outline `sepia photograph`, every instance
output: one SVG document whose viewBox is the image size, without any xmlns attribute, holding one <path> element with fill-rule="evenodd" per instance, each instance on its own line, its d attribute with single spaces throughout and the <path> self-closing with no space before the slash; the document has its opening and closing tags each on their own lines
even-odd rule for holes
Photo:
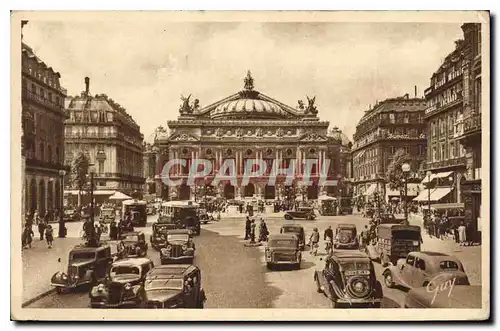
<svg viewBox="0 0 500 331">
<path fill-rule="evenodd" d="M 486 11 L 423 12 L 317 12 L 313 11 L 213 12 L 87 12 L 11 11 L 11 319 L 16 320 L 235 320 L 323 320 L 484 320 L 490 318 L 490 13 Z"/>
</svg>

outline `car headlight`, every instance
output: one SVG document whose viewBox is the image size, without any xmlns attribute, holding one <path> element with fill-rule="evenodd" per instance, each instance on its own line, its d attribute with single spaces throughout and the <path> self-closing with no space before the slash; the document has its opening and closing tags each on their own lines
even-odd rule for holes
<svg viewBox="0 0 500 331">
<path fill-rule="evenodd" d="M 173 246 L 169 245 L 165 248 L 170 251 L 172 248 L 172 247 Z"/>
<path fill-rule="evenodd" d="M 68 280 L 66 279 L 68 278 L 66 274 L 62 274 L 61 278 L 64 280 Z"/>
<path fill-rule="evenodd" d="M 131 285 L 128 283 L 126 283 L 124 287 L 125 290 L 127 291 L 131 289 Z"/>
<path fill-rule="evenodd" d="M 170 254 L 170 250 L 163 248 L 165 249 L 161 249 L 161 253 L 164 255 L 169 255 Z"/>
<path fill-rule="evenodd" d="M 105 288 L 104 285 L 105 284 L 99 284 L 97 287 L 97 291 L 99 292 L 103 292 Z"/>
<path fill-rule="evenodd" d="M 182 247 L 183 252 L 184 251 L 187 250 L 188 247 L 185 243 Z"/>
<path fill-rule="evenodd" d="M 419 245 L 419 241 L 414 241 L 411 243 L 415 246 L 418 246 Z"/>
<path fill-rule="evenodd" d="M 79 279 L 79 277 L 80 276 L 76 275 L 75 274 L 74 279 Z"/>
</svg>

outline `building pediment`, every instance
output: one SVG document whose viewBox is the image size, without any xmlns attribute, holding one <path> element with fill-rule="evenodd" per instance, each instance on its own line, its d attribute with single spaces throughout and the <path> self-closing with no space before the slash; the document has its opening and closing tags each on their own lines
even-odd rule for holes
<svg viewBox="0 0 500 331">
<path fill-rule="evenodd" d="M 299 141 L 307 141 L 322 142 L 326 142 L 329 140 L 325 136 L 314 133 L 306 133 L 299 137 Z"/>
<path fill-rule="evenodd" d="M 175 132 L 170 136 L 168 140 L 173 141 L 187 141 L 185 142 L 194 141 L 199 141 L 200 139 L 201 138 L 197 136 L 190 133 L 182 132 Z"/>
</svg>

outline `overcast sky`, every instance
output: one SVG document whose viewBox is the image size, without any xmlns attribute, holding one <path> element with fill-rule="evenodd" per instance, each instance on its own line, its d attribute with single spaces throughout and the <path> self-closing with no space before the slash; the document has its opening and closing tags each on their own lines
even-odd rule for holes
<svg viewBox="0 0 500 331">
<path fill-rule="evenodd" d="M 84 76 L 90 77 L 90 89 L 92 94 L 104 93 L 125 107 L 138 124 L 147 141 L 157 126 L 166 125 L 166 121 L 177 118 L 181 94 L 192 95 L 200 100 L 201 106 L 208 105 L 242 89 L 245 72 L 251 69 L 255 82 L 255 89 L 295 108 L 298 100 L 315 95 L 320 118 L 330 121 L 330 126 L 339 126 L 351 139 L 357 122 L 369 105 L 389 97 L 401 96 L 406 93 L 414 95 L 414 84 L 418 87 L 419 97 L 428 85 L 431 74 L 437 69 L 446 55 L 454 49 L 454 40 L 462 37 L 461 24 L 357 23 L 212 23 L 107 22 L 103 21 L 73 22 L 30 21 L 23 29 L 24 41 L 31 46 L 39 57 L 62 75 L 62 83 L 70 95 L 79 94 L 84 88 Z"/>
</svg>

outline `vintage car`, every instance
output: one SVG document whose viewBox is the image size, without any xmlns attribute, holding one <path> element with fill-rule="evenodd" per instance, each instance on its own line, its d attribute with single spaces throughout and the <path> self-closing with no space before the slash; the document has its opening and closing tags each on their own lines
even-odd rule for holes
<svg viewBox="0 0 500 331">
<path fill-rule="evenodd" d="M 104 245 L 97 247 L 90 247 L 83 245 L 77 245 L 69 252 L 67 272 L 58 272 L 53 275 L 51 279 L 51 285 L 55 287 L 57 292 L 60 293 L 73 289 L 82 285 L 93 285 L 106 276 L 107 270 L 113 259 L 112 256 L 110 246 Z"/>
<path fill-rule="evenodd" d="M 166 247 L 166 236 L 168 231 L 171 230 L 176 229 L 176 225 L 173 223 L 168 222 L 170 223 L 154 223 L 152 226 L 152 234 L 150 238 L 151 245 L 154 249 L 159 250 L 162 248 Z"/>
<path fill-rule="evenodd" d="M 206 209 L 202 208 L 201 207 L 198 211 L 198 215 L 201 223 L 206 224 L 209 222 L 210 218 L 210 217 Z"/>
<path fill-rule="evenodd" d="M 125 246 L 126 256 L 129 257 L 142 257 L 147 255 L 148 245 L 145 239 L 145 236 L 143 232 L 126 232 L 121 234 L 119 238 Z"/>
<path fill-rule="evenodd" d="M 286 220 L 299 219 L 315 220 L 316 216 L 312 207 L 300 207 L 296 210 L 291 210 L 285 211 L 284 219 L 285 218 Z"/>
<path fill-rule="evenodd" d="M 388 267 L 383 271 L 384 283 L 388 288 L 392 288 L 398 285 L 408 288 L 423 287 L 428 287 L 433 290 L 436 286 L 458 285 L 469 285 L 469 281 L 461 262 L 456 257 L 441 253 L 426 251 L 420 252 L 410 252 L 405 259 L 399 259 L 396 264 Z"/>
<path fill-rule="evenodd" d="M 396 264 L 397 260 L 401 258 L 406 258 L 409 252 L 420 251 L 422 238 L 421 237 L 421 227 L 413 225 L 391 224 L 379 224 L 376 230 L 377 234 L 376 241 L 366 246 L 366 251 L 372 260 L 379 260 L 383 266 L 387 266 L 389 263 Z"/>
<path fill-rule="evenodd" d="M 303 226 L 298 224 L 285 224 L 281 227 L 280 232 L 282 234 L 294 234 L 298 237 L 299 243 L 299 248 L 304 251 L 305 245 L 305 234 Z"/>
<path fill-rule="evenodd" d="M 122 202 L 122 215 L 126 215 L 128 212 L 132 217 L 132 226 L 145 227 L 147 223 L 147 205 L 146 201 L 140 200 L 132 199 L 130 200 L 126 200 Z"/>
<path fill-rule="evenodd" d="M 101 222 L 108 223 L 110 223 L 114 221 L 116 216 L 116 212 L 114 208 L 108 208 L 110 207 L 106 208 L 102 208 L 100 211 L 100 215 L 99 218 Z"/>
<path fill-rule="evenodd" d="M 352 224 L 338 224 L 335 230 L 333 245 L 335 249 L 359 249 L 359 244 L 357 234 L 357 230 L 356 225 Z"/>
<path fill-rule="evenodd" d="M 160 256 L 161 264 L 174 263 L 181 261 L 183 261 L 192 263 L 194 259 L 195 245 L 192 238 L 192 234 L 191 230 L 181 229 L 176 230 L 168 230 L 166 237 L 166 246 L 160 250 Z"/>
<path fill-rule="evenodd" d="M 452 287 L 448 286 L 448 287 L 436 292 L 435 290 L 425 287 L 421 287 L 412 289 L 405 295 L 404 308 L 434 308 L 453 309 L 457 308 L 474 309 L 478 309 L 482 308 L 482 287 L 479 285 L 456 285 Z"/>
<path fill-rule="evenodd" d="M 377 281 L 374 268 L 373 263 L 365 253 L 355 250 L 342 250 L 335 251 L 324 259 L 325 264 L 323 268 L 314 272 L 314 280 L 318 293 L 324 293 L 331 303 L 332 308 L 337 308 L 344 304 L 351 306 L 367 306 L 375 308 L 380 308 L 383 295 L 382 285 Z"/>
<path fill-rule="evenodd" d="M 63 220 L 66 222 L 77 222 L 81 220 L 81 214 L 75 209 L 64 209 L 63 216 Z"/>
<path fill-rule="evenodd" d="M 198 211 L 199 206 L 196 202 L 190 201 L 171 201 L 162 203 L 162 211 L 158 221 L 163 223 L 168 221 L 174 224 L 176 229 L 187 229 L 192 230 L 194 235 L 199 235 L 201 231 L 200 218 L 199 220 Z"/>
<path fill-rule="evenodd" d="M 147 211 L 147 215 L 155 215 L 157 211 L 156 206 L 152 204 L 147 204 L 146 211 Z"/>
<path fill-rule="evenodd" d="M 344 196 L 340 198 L 339 213 L 339 215 L 349 215 L 353 214 L 353 206 L 352 197 Z"/>
<path fill-rule="evenodd" d="M 145 282 L 145 300 L 142 308 L 151 308 L 156 309 L 163 308 L 167 309 L 182 308 L 203 308 L 206 300 L 206 296 L 201 284 L 201 272 L 199 268 L 195 266 L 187 264 L 177 264 L 173 265 L 164 265 L 156 267 L 147 274 Z"/>
<path fill-rule="evenodd" d="M 144 282 L 146 275 L 154 266 L 153 262 L 148 258 L 129 258 L 114 262 L 109 269 L 109 273 L 105 281 L 92 288 L 89 294 L 90 298 L 90 308 L 119 308 L 124 307 L 139 308 L 145 299 Z"/>
<path fill-rule="evenodd" d="M 272 269 L 276 265 L 293 265 L 296 269 L 300 269 L 301 263 L 301 251 L 299 247 L 299 240 L 296 234 L 289 234 L 270 235 L 268 239 L 265 250 L 265 255 L 267 267 L 268 269 Z"/>
</svg>

